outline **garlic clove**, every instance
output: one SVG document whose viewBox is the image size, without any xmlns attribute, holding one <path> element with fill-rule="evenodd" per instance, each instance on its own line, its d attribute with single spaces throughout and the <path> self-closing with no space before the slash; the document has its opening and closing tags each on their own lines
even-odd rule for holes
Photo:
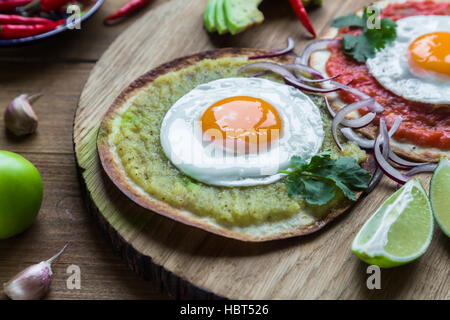
<svg viewBox="0 0 450 320">
<path fill-rule="evenodd" d="M 60 252 L 48 260 L 30 266 L 15 276 L 9 281 L 3 285 L 5 294 L 13 300 L 33 300 L 42 299 L 48 292 L 52 279 L 52 272 L 51 265 L 65 250 L 68 244 L 66 244 Z"/>
<path fill-rule="evenodd" d="M 41 262 L 41 263 L 30 266 L 18 274 L 11 280 L 4 285 L 4 293 L 13 300 L 35 300 L 43 298 L 48 291 L 51 283 L 51 277 L 52 273 L 50 265 L 46 262 Z"/>
<path fill-rule="evenodd" d="M 22 94 L 11 101 L 8 106 L 5 112 L 4 119 L 6 128 L 16 135 L 21 136 L 33 133 L 36 131 L 38 124 L 38 118 L 34 111 L 26 94 Z"/>
</svg>

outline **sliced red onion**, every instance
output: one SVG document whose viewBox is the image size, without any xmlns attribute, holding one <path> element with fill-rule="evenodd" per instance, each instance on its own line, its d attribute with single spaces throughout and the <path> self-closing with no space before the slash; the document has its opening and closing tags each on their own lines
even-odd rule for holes
<svg viewBox="0 0 450 320">
<path fill-rule="evenodd" d="M 248 58 L 249 60 L 262 59 L 276 57 L 284 55 L 290 53 L 295 47 L 295 43 L 292 37 L 288 37 L 287 42 L 287 46 L 285 49 L 277 50 L 270 54 L 258 56 L 252 56 Z"/>
<path fill-rule="evenodd" d="M 340 130 L 341 132 L 347 140 L 351 141 L 355 141 L 361 148 L 368 149 L 373 149 L 375 140 L 373 140 L 362 137 L 350 128 L 341 128 Z"/>
<path fill-rule="evenodd" d="M 375 99 L 371 98 L 372 99 L 368 99 L 355 102 L 349 105 L 348 105 L 337 112 L 332 122 L 332 134 L 334 139 L 340 150 L 343 150 L 342 146 L 339 141 L 337 135 L 337 130 L 339 125 L 345 120 L 345 116 L 350 113 L 359 109 L 369 106 L 369 107 L 375 103 Z"/>
<path fill-rule="evenodd" d="M 424 163 L 412 162 L 404 159 L 398 156 L 391 150 L 390 149 L 389 158 L 390 160 L 399 165 L 406 167 L 415 167 L 419 166 L 424 165 Z"/>
<path fill-rule="evenodd" d="M 375 141 L 373 140 L 362 137 L 353 130 L 350 128 L 341 128 L 340 130 L 342 133 L 348 140 L 357 142 L 360 147 L 367 149 L 373 149 L 374 147 Z M 402 120 L 401 116 L 397 116 L 393 125 L 389 131 L 389 136 L 392 137 L 398 129 L 402 121 Z M 326 106 L 329 107 L 329 111 L 333 113 L 335 116 L 335 113 L 329 105 Z M 327 103 L 327 98 L 326 101 Z"/>
<path fill-rule="evenodd" d="M 336 115 L 336 113 L 329 103 L 329 101 L 327 97 L 324 97 L 325 102 L 327 109 L 333 119 Z"/>
<path fill-rule="evenodd" d="M 366 99 L 370 99 L 373 98 L 357 89 L 353 88 L 348 85 L 342 84 L 338 82 L 334 81 L 329 82 L 333 85 L 342 89 L 350 92 L 359 98 L 363 100 Z M 375 101 L 374 105 L 372 106 L 371 111 L 378 113 L 380 113 L 384 112 L 384 108 L 377 102 Z"/>
<path fill-rule="evenodd" d="M 377 164 L 377 168 L 375 171 L 374 175 L 369 184 L 368 188 L 366 189 L 366 193 L 370 193 L 379 183 L 381 181 L 384 174 L 383 172 Z M 389 152 L 389 148 L 384 147 L 381 153 L 382 156 L 385 161 L 387 161 Z M 389 141 L 390 140 L 387 140 L 388 142 L 387 142 L 389 146 Z M 383 139 L 385 138 L 383 137 L 382 137 Z"/>
<path fill-rule="evenodd" d="M 249 77 L 260 77 L 265 75 L 269 73 L 269 71 L 265 70 L 266 71 L 261 71 L 254 74 Z"/>
<path fill-rule="evenodd" d="M 360 129 L 372 123 L 376 116 L 375 112 L 370 112 L 357 119 L 355 119 L 349 120 L 345 119 L 340 123 L 348 127 L 356 129 Z"/>
<path fill-rule="evenodd" d="M 305 48 L 301 56 L 297 59 L 296 63 L 298 62 L 297 61 L 302 64 L 307 65 L 309 64 L 309 60 L 312 53 L 319 50 L 323 50 L 327 49 L 330 45 L 339 43 L 342 41 L 339 39 L 323 39 L 311 43 Z"/>
<path fill-rule="evenodd" d="M 282 66 L 289 70 L 293 71 L 298 79 L 304 81 L 304 82 L 319 83 L 333 80 L 340 76 L 341 75 L 332 76 L 334 77 L 325 78 L 316 70 L 315 69 L 305 65 L 295 64 L 287 64 Z M 316 79 L 311 79 L 304 76 L 300 73 L 305 73 Z"/>
<path fill-rule="evenodd" d="M 406 176 L 410 176 L 414 175 L 418 173 L 429 172 L 434 172 L 438 164 L 434 163 L 425 163 L 427 164 L 422 164 L 406 172 Z"/>
<path fill-rule="evenodd" d="M 396 132 L 399 128 L 402 122 L 403 121 L 401 116 L 397 116 L 394 122 L 394 123 L 389 131 L 389 136 L 392 137 Z"/>
<path fill-rule="evenodd" d="M 324 78 L 320 72 L 313 68 L 307 65 L 299 64 L 296 63 L 292 64 L 287 64 L 283 66 L 289 70 L 290 70 L 298 72 L 306 73 L 317 79 L 324 79 Z"/>
<path fill-rule="evenodd" d="M 367 194 L 373 191 L 376 186 L 378 185 L 382 178 L 384 174 L 383 175 L 383 171 L 382 171 L 377 167 L 372 178 L 369 183 L 369 184 L 367 188 L 365 191 Z"/>
<path fill-rule="evenodd" d="M 390 178 L 398 183 L 402 184 L 406 183 L 409 179 L 409 177 L 403 174 L 397 170 L 393 167 L 391 165 L 383 154 L 389 154 L 390 150 L 389 141 L 389 135 L 384 118 L 382 117 L 380 120 L 380 132 L 375 142 L 374 151 L 375 159 L 379 168 Z M 381 151 L 381 147 L 383 148 L 383 152 Z"/>
<path fill-rule="evenodd" d="M 310 86 L 301 82 L 298 80 L 293 76 L 291 77 L 287 76 L 283 78 L 287 84 L 301 90 L 313 93 L 329 93 L 334 92 L 339 90 L 341 89 L 337 87 L 328 89 L 323 89 L 315 87 Z"/>
<path fill-rule="evenodd" d="M 407 167 L 413 167 L 418 166 L 423 164 L 424 163 L 412 162 L 404 159 L 398 156 L 391 150 L 390 149 L 389 155 L 389 159 L 398 164 Z M 392 137 L 396 132 L 400 126 L 402 122 L 402 118 L 401 116 L 397 116 L 394 122 L 394 123 L 389 131 L 389 136 Z"/>
<path fill-rule="evenodd" d="M 261 69 L 265 71 L 269 71 L 277 74 L 283 77 L 289 77 L 294 78 L 295 76 L 288 70 L 281 65 L 271 62 L 257 62 L 245 66 L 241 68 L 238 72 L 242 72 L 247 70 L 250 69 Z"/>
<path fill-rule="evenodd" d="M 299 89 L 302 90 L 315 93 L 327 93 L 334 92 L 341 89 L 337 87 L 329 89 L 325 89 L 314 87 L 307 85 L 300 81 L 288 70 L 282 65 L 277 64 L 272 62 L 258 62 L 251 64 L 247 65 L 241 68 L 238 72 L 242 72 L 251 69 L 261 69 L 270 71 L 276 73 L 284 78 L 286 83 Z"/>
<path fill-rule="evenodd" d="M 344 126 L 354 128 L 356 129 L 365 127 L 369 124 L 375 119 L 376 115 L 377 114 L 371 113 L 369 113 L 364 116 L 360 118 L 351 120 L 344 119 L 341 123 Z M 330 105 L 327 97 L 324 97 L 325 103 L 328 111 L 332 117 L 333 119 L 336 115 L 336 113 Z M 365 100 L 370 100 L 371 98 L 367 99 Z"/>
</svg>

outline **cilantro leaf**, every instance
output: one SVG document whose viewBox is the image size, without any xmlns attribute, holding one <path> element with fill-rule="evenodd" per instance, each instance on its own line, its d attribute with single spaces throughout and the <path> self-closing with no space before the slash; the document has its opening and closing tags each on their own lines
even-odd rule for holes
<svg viewBox="0 0 450 320">
<path fill-rule="evenodd" d="M 396 32 L 396 23 L 388 18 L 383 18 L 380 22 L 380 29 L 368 29 L 363 32 L 368 41 L 376 50 L 380 50 L 384 48 L 387 44 L 391 43 L 395 40 L 397 35 Z"/>
<path fill-rule="evenodd" d="M 339 18 L 334 19 L 330 26 L 332 26 L 336 28 L 340 28 L 346 26 L 364 27 L 365 23 L 362 17 L 358 16 L 355 14 L 350 14 L 350 15 L 338 17 Z"/>
<path fill-rule="evenodd" d="M 298 169 L 300 170 L 307 165 L 307 162 L 300 157 L 298 156 L 295 156 L 291 157 L 291 165 L 293 169 Z"/>
<path fill-rule="evenodd" d="M 324 181 L 309 179 L 304 179 L 303 177 L 303 182 L 305 187 L 304 189 L 303 196 L 308 203 L 314 205 L 324 205 L 330 201 L 335 195 L 335 190 L 332 184 L 330 184 Z"/>
<path fill-rule="evenodd" d="M 286 181 L 286 185 L 288 192 L 289 197 L 295 197 L 303 193 L 305 187 L 304 186 L 303 180 L 300 175 L 292 174 L 291 174 L 287 177 Z"/>
<path fill-rule="evenodd" d="M 336 188 L 341 190 L 346 198 L 352 200 L 356 200 L 356 194 L 354 190 L 359 190 L 367 188 L 370 178 L 370 174 L 359 166 L 355 159 L 347 157 L 342 157 L 335 160 L 331 158 L 331 152 L 327 151 L 313 157 L 309 163 L 297 156 L 291 158 L 291 163 L 292 171 L 282 171 L 289 174 L 286 180 L 286 186 L 290 197 L 300 196 L 308 203 L 314 205 L 323 205 L 329 202 L 335 195 Z"/>
<path fill-rule="evenodd" d="M 358 36 L 348 35 L 342 35 L 343 38 L 342 41 L 343 50 L 345 54 L 353 56 L 353 58 L 359 62 L 365 62 L 369 58 L 375 57 L 375 50 L 374 46 L 370 43 L 366 37 L 362 35 Z"/>
<path fill-rule="evenodd" d="M 359 35 L 339 35 L 342 39 L 342 45 L 344 53 L 351 56 L 359 62 L 364 62 L 369 58 L 374 57 L 377 50 L 381 50 L 388 44 L 393 42 L 397 38 L 396 30 L 397 24 L 389 18 L 384 18 L 380 20 L 376 12 L 369 12 L 369 8 L 365 8 L 362 17 L 355 15 L 350 15 L 337 18 L 333 21 L 332 26 L 339 28 L 346 26 L 359 27 L 363 28 L 363 32 Z"/>
<path fill-rule="evenodd" d="M 350 185 L 354 188 L 359 189 L 364 189 L 368 187 L 368 182 L 371 178 L 369 173 L 358 165 L 355 159 L 350 157 L 342 157 L 337 159 L 335 163 L 335 173 L 343 183 Z"/>
<path fill-rule="evenodd" d="M 332 184 L 323 181 L 305 178 L 300 175 L 293 174 L 289 176 L 286 181 L 289 197 L 295 197 L 303 194 L 304 199 L 310 204 L 315 205 L 323 205 L 329 202 L 333 198 L 335 194 L 335 190 Z"/>
</svg>

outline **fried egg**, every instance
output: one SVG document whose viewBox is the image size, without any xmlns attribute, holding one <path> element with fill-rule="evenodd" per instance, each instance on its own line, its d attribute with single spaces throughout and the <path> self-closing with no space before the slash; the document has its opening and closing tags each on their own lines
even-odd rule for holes
<svg viewBox="0 0 450 320">
<path fill-rule="evenodd" d="M 434 104 L 450 104 L 450 16 L 441 16 L 429 15 L 408 17 L 397 21 L 397 39 L 391 44 L 376 53 L 375 57 L 368 59 L 366 63 L 370 73 L 374 76 L 381 85 L 392 92 L 408 100 Z"/>
<path fill-rule="evenodd" d="M 194 179 L 214 186 L 252 186 L 272 183 L 284 177 L 278 172 L 289 167 L 291 156 L 296 155 L 308 160 L 320 151 L 324 137 L 324 131 L 320 111 L 310 98 L 299 90 L 283 84 L 260 78 L 225 78 L 200 85 L 179 99 L 167 112 L 162 122 L 160 136 L 161 145 L 166 156 L 181 172 Z"/>
</svg>

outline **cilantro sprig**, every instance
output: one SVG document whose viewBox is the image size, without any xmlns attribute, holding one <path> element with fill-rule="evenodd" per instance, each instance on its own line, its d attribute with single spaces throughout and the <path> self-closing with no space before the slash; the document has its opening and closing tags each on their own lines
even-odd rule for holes
<svg viewBox="0 0 450 320">
<path fill-rule="evenodd" d="M 384 18 L 380 20 L 378 16 L 376 16 L 376 12 L 369 12 L 369 8 L 364 8 L 362 16 L 352 14 L 345 16 L 339 17 L 332 22 L 332 26 L 338 28 L 346 26 L 360 27 L 364 29 L 361 35 L 357 36 L 345 34 L 341 35 L 342 39 L 343 52 L 352 56 L 359 62 L 364 62 L 369 58 L 374 57 L 377 50 L 381 50 L 388 44 L 393 42 L 397 36 L 396 30 L 397 24 L 389 18 Z M 370 27 L 377 24 L 378 28 Z"/>
<path fill-rule="evenodd" d="M 290 197 L 295 197 L 301 195 L 306 202 L 313 205 L 323 205 L 328 203 L 336 195 L 336 190 L 340 189 L 347 198 L 354 201 L 356 200 L 356 194 L 355 190 L 367 189 L 370 178 L 370 174 L 359 166 L 355 159 L 350 157 L 341 157 L 337 159 L 332 159 L 330 150 L 314 156 L 309 163 L 300 157 L 294 155 L 291 159 L 291 170 L 280 172 L 288 174 L 286 181 L 286 186 Z"/>
</svg>

